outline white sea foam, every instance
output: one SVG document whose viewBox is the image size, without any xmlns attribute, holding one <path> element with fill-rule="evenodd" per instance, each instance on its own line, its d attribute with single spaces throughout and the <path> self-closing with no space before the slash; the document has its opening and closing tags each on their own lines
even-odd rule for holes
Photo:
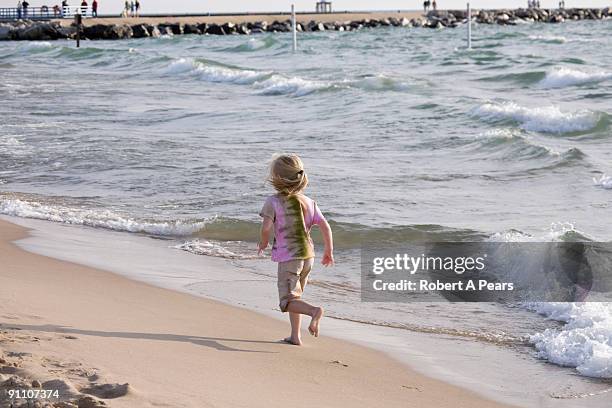
<svg viewBox="0 0 612 408">
<path fill-rule="evenodd" d="M 356 81 L 350 81 L 349 86 L 369 90 L 380 91 L 391 90 L 400 91 L 404 91 L 409 89 L 409 84 L 400 80 L 397 80 L 388 76 L 381 74 L 377 75 L 369 76 L 360 79 Z"/>
<path fill-rule="evenodd" d="M 530 35 L 528 38 L 532 40 L 554 43 L 564 43 L 568 41 L 567 37 L 562 36 L 544 35 Z"/>
<path fill-rule="evenodd" d="M 267 77 L 272 73 L 250 70 L 246 70 L 221 66 L 210 65 L 191 59 L 182 58 L 172 62 L 166 70 L 166 74 L 171 75 L 179 75 L 190 74 L 195 75 L 200 79 L 209 82 L 231 83 L 240 84 L 252 84 Z"/>
<path fill-rule="evenodd" d="M 542 233 L 535 236 L 518 230 L 510 230 L 496 233 L 490 236 L 488 241 L 497 242 L 556 242 L 560 241 L 568 234 L 574 233 L 582 236 L 586 238 L 591 239 L 587 234 L 575 228 L 574 224 L 570 222 L 555 222 L 550 224 L 550 228 Z"/>
<path fill-rule="evenodd" d="M 344 79 L 335 81 L 308 79 L 297 77 L 290 77 L 270 71 L 260 71 L 212 65 L 186 58 L 182 58 L 172 62 L 165 70 L 164 74 L 174 76 L 191 75 L 208 82 L 215 82 L 251 85 L 263 95 L 287 95 L 299 97 L 327 89 L 337 89 L 356 88 L 368 90 L 391 90 L 402 91 L 408 89 L 407 83 L 382 75 L 370 76 L 358 79 Z"/>
<path fill-rule="evenodd" d="M 266 42 L 256 38 L 251 38 L 245 43 L 245 47 L 249 50 L 253 50 L 252 51 L 261 49 L 266 47 L 267 43 Z"/>
<path fill-rule="evenodd" d="M 7 197 L 0 197 L 0 214 L 45 220 L 69 224 L 103 228 L 119 231 L 157 235 L 180 236 L 190 235 L 202 229 L 206 225 L 206 221 L 146 221 L 125 217 L 108 210 L 97 210 L 73 208 L 59 205 L 49 205 L 37 202 Z"/>
<path fill-rule="evenodd" d="M 22 46 L 24 50 L 42 50 L 52 48 L 53 46 L 50 42 L 46 41 L 31 41 L 33 42 L 28 42 L 26 43 Z"/>
<path fill-rule="evenodd" d="M 548 133 L 558 133 L 556 134 L 584 131 L 594 128 L 597 124 L 599 119 L 599 115 L 593 112 L 585 110 L 573 112 L 562 112 L 558 106 L 538 107 L 524 107 L 512 102 L 498 103 L 487 103 L 472 110 L 472 114 L 488 121 L 497 121 L 512 120 L 520 123 L 520 127 L 526 130 Z"/>
<path fill-rule="evenodd" d="M 599 186 L 605 189 L 612 189 L 612 177 L 610 177 L 605 174 L 604 174 L 599 178 L 593 178 L 593 181 L 596 186 Z"/>
<path fill-rule="evenodd" d="M 15 137 L 7 135 L 8 136 L 0 136 L 0 152 L 9 156 L 19 157 L 29 155 L 32 151 L 31 147 Z"/>
<path fill-rule="evenodd" d="M 194 239 L 172 247 L 198 255 L 202 255 L 225 258 L 228 259 L 255 259 L 260 257 L 251 249 L 247 251 L 244 247 L 245 243 L 241 242 L 225 242 L 223 243 L 197 239 Z M 232 246 L 236 246 L 236 250 L 232 250 Z"/>
<path fill-rule="evenodd" d="M 256 87 L 260 88 L 263 95 L 283 95 L 304 96 L 319 90 L 329 88 L 333 86 L 331 82 L 322 81 L 308 80 L 297 77 L 288 78 L 280 75 L 274 75 L 269 78 L 256 84 Z"/>
<path fill-rule="evenodd" d="M 606 72 L 594 72 L 590 73 L 563 67 L 547 73 L 544 79 L 539 82 L 539 86 L 543 88 L 560 88 L 591 83 L 597 83 L 612 79 L 612 73 Z"/>
<path fill-rule="evenodd" d="M 539 357 L 561 366 L 575 367 L 580 374 L 591 377 L 612 378 L 612 303 L 600 302 L 590 302 L 586 303 L 537 303 L 528 305 L 529 308 L 551 319 L 567 323 L 559 330 L 555 329 L 549 329 L 531 336 L 530 340 L 536 347 Z"/>
</svg>

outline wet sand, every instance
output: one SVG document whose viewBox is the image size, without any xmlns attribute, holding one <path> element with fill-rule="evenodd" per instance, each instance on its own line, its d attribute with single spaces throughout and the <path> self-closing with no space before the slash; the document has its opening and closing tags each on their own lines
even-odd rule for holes
<svg viewBox="0 0 612 408">
<path fill-rule="evenodd" d="M 159 406 L 186 407 L 220 406 L 245 407 L 307 406 L 344 407 L 500 407 L 504 405 L 489 401 L 471 392 L 419 374 L 379 352 L 324 336 L 314 339 L 305 334 L 305 347 L 296 347 L 279 342 L 287 333 L 287 324 L 248 310 L 130 280 L 112 273 L 26 252 L 11 242 L 28 236 L 25 229 L 0 220 L 0 300 L 0 377 L 1 391 L 39 381 L 43 389 L 59 389 L 63 399 L 75 401 L 81 398 L 103 399 L 111 407 L 148 407 Z"/>
</svg>

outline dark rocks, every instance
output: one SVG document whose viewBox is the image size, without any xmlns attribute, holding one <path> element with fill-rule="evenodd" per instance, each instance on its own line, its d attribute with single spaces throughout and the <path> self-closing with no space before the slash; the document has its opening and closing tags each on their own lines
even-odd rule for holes
<svg viewBox="0 0 612 408">
<path fill-rule="evenodd" d="M 13 34 L 12 34 L 15 29 L 12 25 L 6 24 L 0 24 L 0 40 L 11 40 L 13 36 Z"/>
<path fill-rule="evenodd" d="M 116 39 L 158 37 L 162 35 L 181 35 L 185 34 L 200 35 L 246 35 L 270 32 L 291 32 L 292 28 L 290 20 L 269 22 L 263 21 L 236 24 L 232 22 L 221 24 L 207 23 L 185 24 L 168 22 L 156 25 L 145 24 L 125 25 L 113 25 L 98 24 L 83 27 L 82 38 L 93 40 L 112 40 Z M 328 22 L 313 21 L 297 23 L 295 28 L 300 32 L 339 31 L 353 31 L 367 28 L 388 27 L 424 27 L 436 29 L 457 27 L 466 22 L 467 14 L 466 10 L 438 10 L 429 12 L 426 17 L 413 19 L 390 17 L 386 18 Z M 597 20 L 612 17 L 612 12 L 609 7 L 601 9 L 534 9 L 518 9 L 480 10 L 472 12 L 472 19 L 481 24 L 515 25 L 524 22 L 562 23 L 567 20 Z M 62 26 L 57 23 L 37 22 L 26 20 L 20 20 L 12 23 L 0 23 L 0 40 L 49 40 L 75 38 L 76 26 Z"/>
<path fill-rule="evenodd" d="M 249 28 L 247 24 L 242 24 L 238 25 L 236 30 L 237 34 L 246 35 L 247 35 L 251 34 L 251 30 Z M 301 25 L 300 27 L 298 23 L 297 31 L 301 31 Z"/>
<path fill-rule="evenodd" d="M 161 35 L 173 36 L 174 34 L 172 28 L 167 26 L 158 26 L 157 28 Z"/>
<path fill-rule="evenodd" d="M 98 24 L 90 26 L 84 28 L 83 33 L 87 38 L 94 39 L 103 39 L 106 35 L 106 31 L 108 27 L 108 26 L 101 24 Z"/>
<path fill-rule="evenodd" d="M 157 25 L 162 34 L 166 33 L 167 34 L 178 35 L 182 35 L 184 32 L 184 25 L 180 23 L 165 23 Z"/>
<path fill-rule="evenodd" d="M 37 23 L 29 25 L 11 31 L 11 39 L 15 40 L 36 41 L 43 41 L 67 38 L 66 34 L 61 30 L 59 25 L 52 23 Z"/>
<path fill-rule="evenodd" d="M 208 28 L 208 24 L 206 23 L 199 23 L 201 24 L 197 24 L 197 27 L 201 35 L 206 33 Z"/>
<path fill-rule="evenodd" d="M 136 25 L 132 26 L 133 37 L 136 38 L 142 38 L 149 37 L 151 36 L 149 31 L 146 25 L 142 24 L 138 24 L 140 25 Z"/>
<path fill-rule="evenodd" d="M 183 29 L 183 33 L 186 34 L 201 34 L 201 32 L 197 25 L 193 24 L 185 24 Z"/>
<path fill-rule="evenodd" d="M 223 27 L 216 24 L 213 24 L 209 25 L 206 31 L 207 34 L 216 35 L 226 35 L 225 31 L 224 31 Z"/>
<path fill-rule="evenodd" d="M 232 23 L 233 22 L 230 22 L 223 24 L 221 27 L 223 31 L 226 35 L 231 34 L 236 34 L 236 24 Z"/>
<path fill-rule="evenodd" d="M 90 39 L 125 39 L 133 37 L 133 31 L 131 26 L 125 24 L 121 25 L 111 24 L 113 25 L 96 24 L 96 25 L 84 27 L 83 32 L 84 37 Z"/>
</svg>

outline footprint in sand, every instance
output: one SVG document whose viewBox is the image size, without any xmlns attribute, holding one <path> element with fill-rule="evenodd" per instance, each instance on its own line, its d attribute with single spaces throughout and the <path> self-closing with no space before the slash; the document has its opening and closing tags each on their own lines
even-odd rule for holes
<svg viewBox="0 0 612 408">
<path fill-rule="evenodd" d="M 112 399 L 121 397 L 126 395 L 130 392 L 131 388 L 128 383 L 122 384 L 116 384 L 93 384 L 86 388 L 81 389 L 82 393 L 88 394 L 104 399 Z"/>
<path fill-rule="evenodd" d="M 349 365 L 342 362 L 338 360 L 335 360 L 330 362 L 331 364 L 335 364 L 339 365 L 343 367 L 349 367 Z"/>
</svg>

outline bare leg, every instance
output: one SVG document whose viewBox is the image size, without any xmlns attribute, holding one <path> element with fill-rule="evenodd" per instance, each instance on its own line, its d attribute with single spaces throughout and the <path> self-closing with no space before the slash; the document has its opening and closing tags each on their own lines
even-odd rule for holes
<svg viewBox="0 0 612 408">
<path fill-rule="evenodd" d="M 289 315 L 291 327 L 291 333 L 290 337 L 285 338 L 284 341 L 291 344 L 298 345 L 302 345 L 301 338 L 301 314 L 297 313 L 289 312 Z"/>
<path fill-rule="evenodd" d="M 320 320 L 323 316 L 324 310 L 320 307 L 313 306 L 305 302 L 300 299 L 296 299 L 291 301 L 288 305 L 287 309 L 290 313 L 301 314 L 311 316 L 311 321 L 308 329 L 311 335 L 318 337 L 319 333 Z"/>
</svg>

